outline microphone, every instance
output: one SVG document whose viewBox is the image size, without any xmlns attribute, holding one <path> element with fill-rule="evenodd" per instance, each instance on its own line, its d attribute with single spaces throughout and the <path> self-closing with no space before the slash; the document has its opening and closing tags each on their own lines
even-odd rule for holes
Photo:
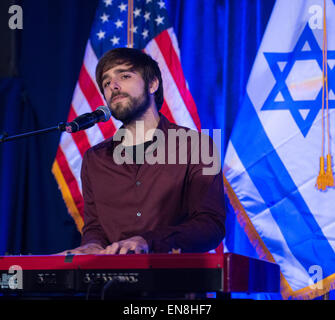
<svg viewBox="0 0 335 320">
<path fill-rule="evenodd" d="M 111 117 L 111 112 L 108 107 L 104 106 L 100 106 L 93 112 L 89 113 L 85 113 L 81 115 L 76 118 L 71 122 L 67 122 L 65 126 L 65 130 L 69 133 L 73 133 L 78 131 L 87 129 L 91 127 L 95 124 L 99 122 L 104 122 L 108 121 Z"/>
</svg>

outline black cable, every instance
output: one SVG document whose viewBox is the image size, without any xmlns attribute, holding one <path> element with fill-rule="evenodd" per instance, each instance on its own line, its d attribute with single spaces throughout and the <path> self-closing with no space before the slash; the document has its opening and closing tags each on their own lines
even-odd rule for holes
<svg viewBox="0 0 335 320">
<path fill-rule="evenodd" d="M 88 284 L 86 295 L 85 299 L 88 300 L 89 300 L 89 297 L 90 291 L 94 283 L 94 279 L 91 279 L 89 283 Z"/>
<path fill-rule="evenodd" d="M 105 292 L 109 289 L 114 282 L 114 280 L 112 279 L 110 280 L 104 285 L 102 290 L 101 293 L 101 300 L 104 300 L 105 296 Z"/>
</svg>

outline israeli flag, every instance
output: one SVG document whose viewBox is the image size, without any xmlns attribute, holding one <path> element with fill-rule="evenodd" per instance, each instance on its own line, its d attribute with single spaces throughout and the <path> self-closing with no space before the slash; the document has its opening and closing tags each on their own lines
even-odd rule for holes
<svg viewBox="0 0 335 320">
<path fill-rule="evenodd" d="M 241 225 L 260 258 L 275 262 L 281 267 L 281 294 L 284 299 L 311 299 L 322 295 L 335 288 L 335 188 L 329 187 L 324 192 L 316 187 L 322 144 L 325 155 L 328 151 L 327 131 L 322 139 L 322 123 L 326 129 L 326 109 L 322 115 L 323 59 L 323 37 L 325 31 L 323 25 L 324 0 L 277 0 L 272 13 L 247 84 L 246 96 L 237 117 L 227 149 L 224 162 L 224 180 L 226 193 Z M 335 5 L 333 0 L 326 0 L 327 64 L 329 109 L 328 109 L 330 132 L 329 148 L 334 162 L 335 151 L 334 138 L 335 128 Z"/>
</svg>

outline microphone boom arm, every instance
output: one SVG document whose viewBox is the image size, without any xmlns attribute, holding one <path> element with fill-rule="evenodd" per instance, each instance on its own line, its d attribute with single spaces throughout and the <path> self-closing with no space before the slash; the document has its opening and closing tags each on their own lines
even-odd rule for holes
<svg viewBox="0 0 335 320">
<path fill-rule="evenodd" d="M 66 130 L 66 124 L 65 122 L 61 122 L 56 126 L 44 129 L 33 131 L 15 135 L 10 136 L 5 132 L 1 134 L 0 135 L 0 143 L 11 141 L 32 136 L 44 133 L 46 133 L 59 130 L 58 131 L 62 132 Z"/>
<path fill-rule="evenodd" d="M 84 130 L 91 127 L 98 122 L 105 122 L 109 120 L 111 116 L 111 112 L 108 107 L 104 106 L 99 106 L 96 110 L 90 113 L 86 113 L 76 118 L 70 122 L 61 122 L 56 126 L 48 128 L 30 132 L 20 134 L 16 135 L 10 136 L 5 132 L 0 135 L 0 143 L 1 143 L 18 139 L 32 136 L 57 130 L 61 132 L 65 131 L 69 133 L 73 133 L 82 130 Z"/>
</svg>

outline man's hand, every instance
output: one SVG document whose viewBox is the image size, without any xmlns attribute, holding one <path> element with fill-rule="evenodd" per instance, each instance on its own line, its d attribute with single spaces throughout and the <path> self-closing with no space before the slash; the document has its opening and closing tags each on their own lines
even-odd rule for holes
<svg viewBox="0 0 335 320">
<path fill-rule="evenodd" d="M 70 250 L 66 250 L 62 252 L 58 253 L 58 255 L 77 254 L 100 254 L 101 250 L 103 250 L 103 247 L 96 243 L 88 243 L 88 244 L 81 246 L 78 247 Z"/>
<path fill-rule="evenodd" d="M 100 251 L 100 254 L 126 254 L 130 251 L 132 251 L 136 253 L 134 254 L 144 253 L 148 253 L 149 249 L 148 244 L 145 239 L 140 236 L 136 236 L 117 242 L 115 242 L 105 248 L 104 250 Z"/>
</svg>

